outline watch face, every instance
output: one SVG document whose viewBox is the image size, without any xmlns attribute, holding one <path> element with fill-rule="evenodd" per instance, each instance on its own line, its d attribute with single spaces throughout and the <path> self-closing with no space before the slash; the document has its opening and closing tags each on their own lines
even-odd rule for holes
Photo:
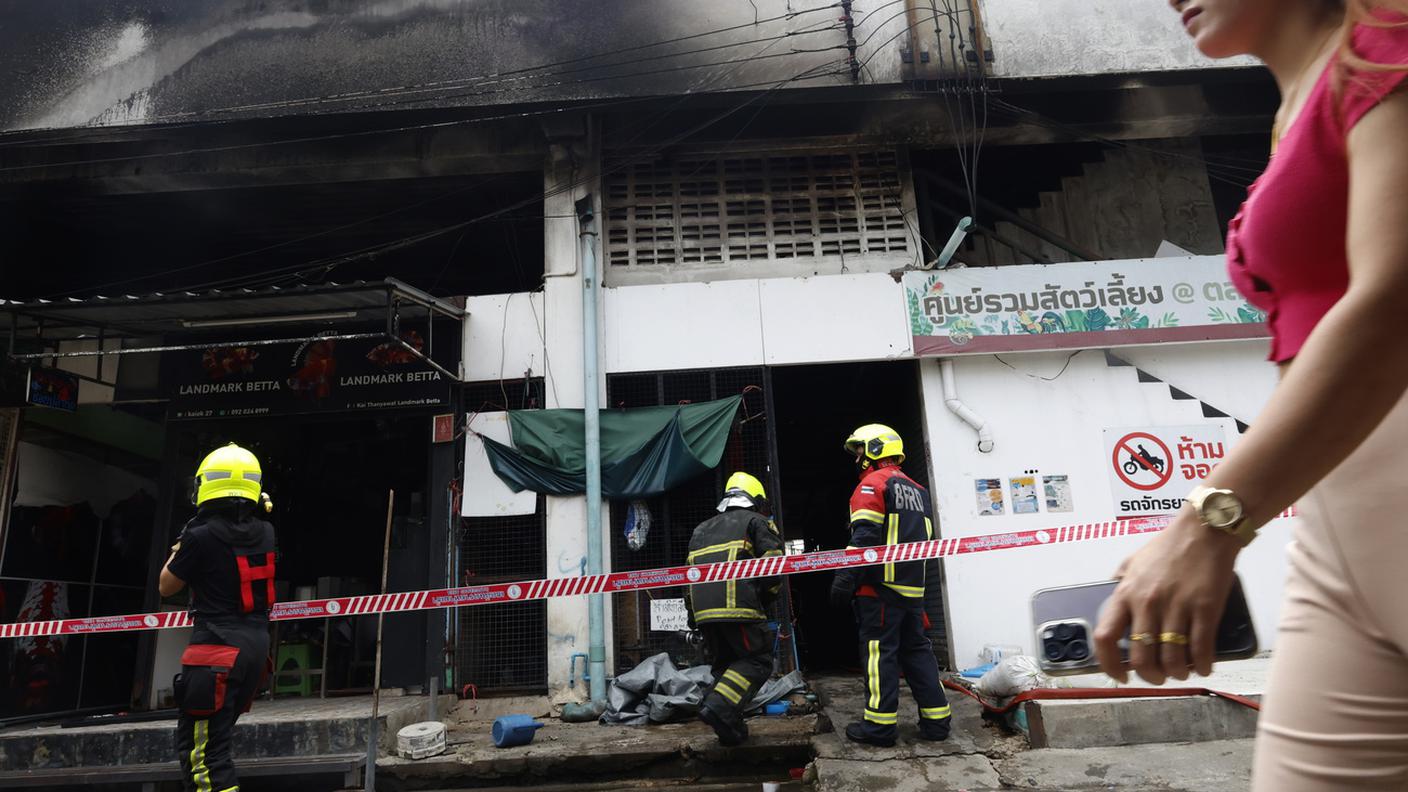
<svg viewBox="0 0 1408 792">
<path fill-rule="evenodd" d="M 1233 526 L 1240 521 L 1243 515 L 1243 508 L 1239 499 L 1231 493 L 1215 492 L 1210 494 L 1203 503 L 1202 514 L 1203 518 L 1210 527 L 1221 529 L 1225 529 Z"/>
</svg>

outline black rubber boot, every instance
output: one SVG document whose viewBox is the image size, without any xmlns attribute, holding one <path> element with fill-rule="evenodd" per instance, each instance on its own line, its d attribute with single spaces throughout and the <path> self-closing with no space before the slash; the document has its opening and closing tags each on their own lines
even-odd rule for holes
<svg viewBox="0 0 1408 792">
<path fill-rule="evenodd" d="M 712 728 L 723 747 L 730 747 L 738 745 L 747 740 L 748 734 L 746 724 L 740 723 L 734 724 L 726 717 L 707 706 L 700 708 L 699 715 L 700 719 Z"/>
<path fill-rule="evenodd" d="M 938 720 L 920 720 L 919 725 L 919 737 L 924 740 L 934 742 L 946 741 L 950 735 L 951 727 L 951 717 Z"/>
<path fill-rule="evenodd" d="M 877 735 L 870 731 L 863 722 L 851 722 L 845 729 L 846 737 L 852 741 L 877 747 L 889 748 L 896 744 L 896 739 L 892 733 L 889 737 Z"/>
</svg>

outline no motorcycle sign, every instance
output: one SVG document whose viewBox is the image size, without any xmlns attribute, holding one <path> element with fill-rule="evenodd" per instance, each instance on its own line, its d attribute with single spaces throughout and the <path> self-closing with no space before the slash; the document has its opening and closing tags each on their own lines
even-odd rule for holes
<svg viewBox="0 0 1408 792">
<path fill-rule="evenodd" d="M 1177 510 L 1188 493 L 1225 455 L 1224 429 L 1220 426 L 1208 424 L 1168 427 L 1106 429 L 1104 433 L 1111 488 L 1117 517 L 1170 513 Z"/>
</svg>

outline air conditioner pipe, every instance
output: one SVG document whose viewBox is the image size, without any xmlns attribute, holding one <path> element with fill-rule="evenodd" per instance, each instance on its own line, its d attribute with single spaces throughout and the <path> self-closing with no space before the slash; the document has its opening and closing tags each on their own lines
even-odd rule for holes
<svg viewBox="0 0 1408 792">
<path fill-rule="evenodd" d="M 994 441 L 986 419 L 979 415 L 958 398 L 952 359 L 943 359 L 939 361 L 945 405 L 953 414 L 973 428 L 978 436 L 978 450 L 982 453 L 990 453 L 994 447 Z"/>
</svg>

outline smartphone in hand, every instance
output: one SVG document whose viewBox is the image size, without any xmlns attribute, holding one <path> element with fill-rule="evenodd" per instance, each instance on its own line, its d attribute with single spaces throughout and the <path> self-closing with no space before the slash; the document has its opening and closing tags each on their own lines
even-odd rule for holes
<svg viewBox="0 0 1408 792">
<path fill-rule="evenodd" d="M 1105 605 L 1119 581 L 1109 581 L 1039 590 L 1031 597 L 1038 661 L 1044 672 L 1054 676 L 1088 673 L 1098 670 L 1093 635 Z M 1215 640 L 1215 660 L 1245 659 L 1256 654 L 1258 645 L 1240 578 L 1235 577 Z M 1127 634 L 1119 642 L 1123 658 L 1128 656 L 1129 640 Z"/>
</svg>

